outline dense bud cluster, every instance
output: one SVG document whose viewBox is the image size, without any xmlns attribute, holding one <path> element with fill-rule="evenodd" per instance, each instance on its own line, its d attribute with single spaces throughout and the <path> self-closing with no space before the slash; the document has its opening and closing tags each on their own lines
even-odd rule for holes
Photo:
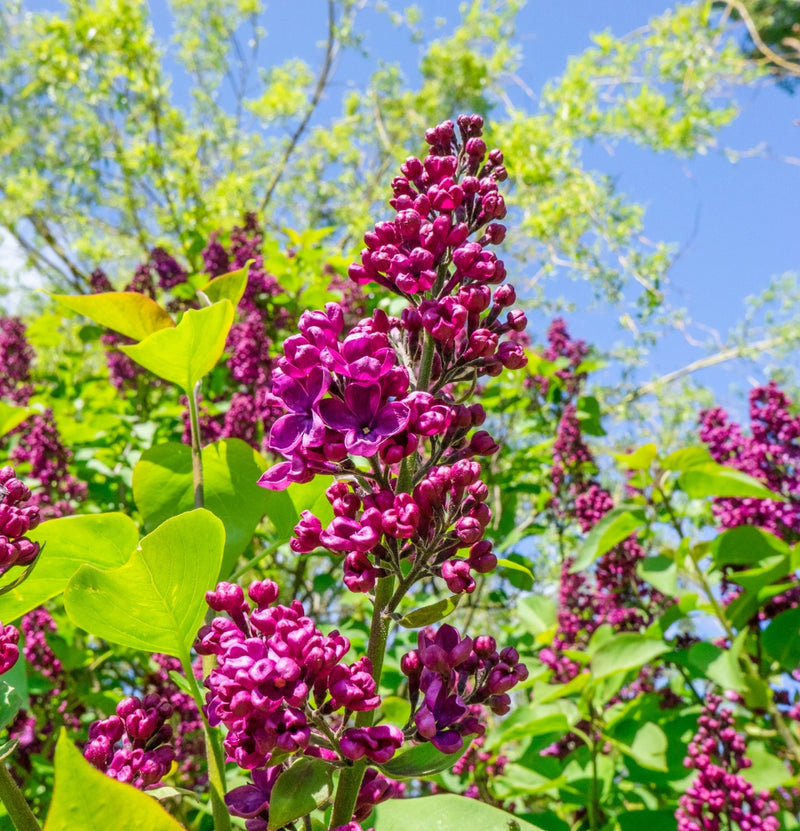
<svg viewBox="0 0 800 831">
<path fill-rule="evenodd" d="M 463 748 L 463 736 L 483 734 L 485 727 L 470 705 L 481 704 L 500 716 L 507 713 L 511 702 L 508 693 L 515 685 L 528 677 L 528 672 L 515 649 L 507 647 L 498 652 L 493 637 L 462 638 L 454 627 L 444 624 L 437 631 L 430 627 L 423 629 L 418 636 L 419 648 L 403 656 L 401 668 L 408 680 L 415 740 L 428 740 L 443 753 L 455 753 Z"/>
<path fill-rule="evenodd" d="M 0 576 L 15 566 L 28 566 L 36 560 L 41 547 L 24 536 L 37 527 L 40 521 L 40 511 L 36 505 L 22 505 L 31 499 L 31 490 L 15 476 L 14 469 L 8 465 L 0 468 Z"/>
<path fill-rule="evenodd" d="M 0 675 L 6 672 L 15 665 L 19 657 L 19 648 L 18 646 L 20 634 L 18 629 L 10 624 L 4 625 L 0 622 Z"/>
<path fill-rule="evenodd" d="M 175 751 L 171 744 L 173 733 L 169 720 L 173 713 L 173 706 L 158 695 L 150 694 L 141 699 L 129 695 L 117 705 L 116 715 L 90 724 L 89 739 L 84 749 L 84 756 L 90 763 L 110 777 L 142 789 L 156 786 L 167 773 L 175 759 Z"/>
<path fill-rule="evenodd" d="M 733 716 L 730 710 L 721 708 L 722 697 L 708 693 L 698 724 L 698 730 L 689 744 L 685 766 L 698 772 L 685 794 L 680 797 L 676 815 L 679 831 L 717 831 L 722 828 L 733 829 L 735 824 L 743 831 L 778 831 L 780 823 L 776 815 L 779 807 L 766 790 L 757 794 L 752 785 L 738 773 L 752 764 L 745 756 L 746 744 L 743 736 L 735 730 Z"/>
<path fill-rule="evenodd" d="M 35 355 L 25 336 L 25 325 L 18 317 L 0 317 L 0 399 L 4 399 L 15 405 L 26 406 L 33 391 L 30 381 L 30 370 Z"/>
<path fill-rule="evenodd" d="M 763 528 L 790 543 L 800 540 L 800 413 L 793 413 L 793 402 L 772 381 L 765 386 L 754 388 L 750 394 L 751 436 L 746 436 L 739 425 L 729 420 L 727 413 L 719 407 L 703 411 L 700 418 L 700 437 L 708 446 L 712 456 L 717 462 L 733 467 L 762 481 L 772 490 L 784 497 L 784 501 L 749 498 L 718 498 L 714 500 L 714 512 L 724 529 L 744 525 L 753 525 Z"/>
<path fill-rule="evenodd" d="M 558 601 L 558 628 L 551 647 L 540 650 L 539 658 L 554 671 L 554 680 L 568 682 L 580 672 L 580 665 L 566 654 L 568 650 L 585 648 L 594 632 L 601 625 L 608 624 L 618 631 L 640 631 L 650 624 L 670 600 L 638 577 L 636 568 L 646 554 L 633 534 L 598 559 L 592 574 L 582 571 L 572 573 L 573 559 L 568 557 L 562 564 Z M 564 387 L 554 447 L 551 474 L 554 495 L 547 509 L 561 527 L 576 523 L 583 534 L 589 531 L 615 506 L 611 494 L 596 481 L 597 469 L 593 454 L 583 439 L 576 401 L 582 390 L 585 374 L 576 371 L 588 353 L 585 343 L 571 339 L 563 320 L 554 320 L 548 332 L 549 345 L 546 356 L 549 361 L 565 360 L 569 365 L 556 373 Z M 547 392 L 547 379 L 534 378 L 533 383 L 543 395 Z"/>
</svg>

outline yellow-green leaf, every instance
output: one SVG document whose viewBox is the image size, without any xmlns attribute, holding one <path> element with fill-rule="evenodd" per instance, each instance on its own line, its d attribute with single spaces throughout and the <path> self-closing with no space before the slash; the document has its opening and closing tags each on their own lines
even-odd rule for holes
<svg viewBox="0 0 800 831">
<path fill-rule="evenodd" d="M 175 324 L 167 311 L 150 298 L 137 292 L 106 292 L 101 294 L 87 295 L 65 295 L 51 294 L 52 298 L 68 308 L 85 316 L 97 323 L 135 340 L 140 341 L 161 330 L 174 328 Z"/>
</svg>

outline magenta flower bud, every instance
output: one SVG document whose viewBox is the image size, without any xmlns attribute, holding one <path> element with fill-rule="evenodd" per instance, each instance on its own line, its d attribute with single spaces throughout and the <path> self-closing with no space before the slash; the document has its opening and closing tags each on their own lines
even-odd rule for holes
<svg viewBox="0 0 800 831">
<path fill-rule="evenodd" d="M 355 761 L 365 757 L 376 764 L 384 763 L 393 757 L 396 751 L 403 744 L 403 734 L 400 729 L 392 725 L 379 725 L 370 727 L 358 728 L 351 728 L 345 731 L 340 742 L 340 749 L 344 757 Z"/>
<path fill-rule="evenodd" d="M 122 699 L 118 704 L 116 708 L 117 715 L 124 721 L 126 719 L 141 707 L 141 702 L 137 697 L 129 696 Z"/>
<path fill-rule="evenodd" d="M 481 467 L 479 463 L 472 460 L 463 459 L 456 462 L 451 468 L 451 476 L 454 485 L 462 488 L 469 487 L 477 483 L 481 474 Z"/>
<path fill-rule="evenodd" d="M 469 406 L 470 422 L 470 426 L 475 427 L 481 426 L 486 421 L 486 414 L 484 409 L 481 404 L 474 404 Z"/>
<path fill-rule="evenodd" d="M 410 180 L 416 180 L 423 174 L 423 166 L 421 161 L 417 158 L 413 156 L 409 156 L 405 161 L 400 168 L 402 174 Z"/>
<path fill-rule="evenodd" d="M 474 639 L 474 647 L 475 651 L 480 658 L 487 658 L 494 654 L 496 650 L 496 642 L 493 637 L 484 635 Z"/>
<path fill-rule="evenodd" d="M 484 233 L 488 243 L 498 245 L 504 241 L 506 234 L 506 227 L 499 223 L 491 223 L 486 226 Z"/>
<path fill-rule="evenodd" d="M 492 455 L 498 451 L 499 447 L 488 432 L 484 431 L 478 431 L 472 437 L 470 441 L 470 450 L 477 455 L 486 456 Z"/>
<path fill-rule="evenodd" d="M 509 328 L 514 331 L 519 332 L 524 331 L 527 326 L 527 318 L 523 310 L 511 310 L 507 315 L 506 321 Z"/>
<path fill-rule="evenodd" d="M 19 657 L 19 650 L 18 645 L 20 634 L 18 629 L 10 624 L 4 625 L 0 622 L 0 675 L 6 672 L 15 665 Z"/>
<path fill-rule="evenodd" d="M 413 238 L 418 235 L 421 223 L 421 216 L 415 209 L 408 209 L 398 212 L 395 222 L 395 226 L 401 237 L 407 239 Z"/>
<path fill-rule="evenodd" d="M 471 138 L 466 143 L 464 148 L 466 153 L 470 156 L 477 157 L 482 160 L 486 152 L 486 145 L 482 138 Z"/>
<path fill-rule="evenodd" d="M 528 360 L 521 345 L 508 341 L 501 343 L 497 351 L 497 356 L 505 368 L 510 369 L 518 369 L 527 365 Z"/>
<path fill-rule="evenodd" d="M 488 286 L 472 284 L 460 288 L 457 296 L 458 302 L 462 305 L 470 312 L 475 314 L 479 314 L 487 309 L 491 302 L 491 290 Z"/>
<path fill-rule="evenodd" d="M 244 598 L 244 593 L 241 587 L 236 584 L 225 582 L 218 583 L 215 591 L 208 591 L 205 596 L 207 605 L 216 612 L 226 612 L 232 615 L 247 611 L 249 607 Z"/>
<path fill-rule="evenodd" d="M 152 709 L 140 709 L 133 712 L 125 718 L 125 729 L 132 740 L 146 742 L 156 731 L 159 726 L 160 719 L 157 710 Z"/>
<path fill-rule="evenodd" d="M 380 571 L 374 567 L 368 556 L 364 553 L 356 551 L 346 555 L 344 562 L 344 582 L 348 589 L 354 592 L 365 593 L 374 589 L 377 579 L 380 575 Z"/>
<path fill-rule="evenodd" d="M 290 548 L 297 553 L 310 553 L 320 546 L 320 534 L 322 529 L 320 520 L 309 511 L 306 510 L 301 513 L 301 519 L 294 529 L 294 535 L 290 541 Z"/>
<path fill-rule="evenodd" d="M 248 591 L 248 595 L 253 602 L 257 605 L 258 609 L 264 609 L 269 606 L 277 600 L 279 593 L 279 586 L 274 582 L 267 579 L 262 581 L 255 581 L 250 584 Z"/>
<path fill-rule="evenodd" d="M 454 527 L 455 534 L 461 542 L 461 547 L 468 547 L 480 540 L 483 534 L 483 527 L 479 521 L 472 517 L 462 517 L 456 523 Z"/>
<path fill-rule="evenodd" d="M 470 550 L 468 561 L 471 568 L 478 573 L 483 574 L 489 573 L 495 569 L 497 565 L 497 558 L 492 551 L 492 543 L 487 540 L 483 540 L 474 544 Z"/>
<path fill-rule="evenodd" d="M 453 594 L 470 593 L 475 590 L 476 584 L 470 573 L 470 568 L 468 563 L 463 560 L 451 560 L 443 563 L 441 569 L 441 575 L 447 585 L 448 588 Z"/>
<path fill-rule="evenodd" d="M 376 683 L 372 676 L 372 665 L 369 659 L 365 657 L 359 659 L 350 666 L 338 664 L 331 671 L 328 682 L 335 709 L 342 707 L 356 711 L 366 711 L 375 709 L 380 703 L 380 698 L 376 692 Z"/>
<path fill-rule="evenodd" d="M 496 289 L 493 296 L 493 300 L 494 304 L 501 308 L 509 307 L 516 302 L 516 293 L 514 287 L 508 284 L 503 284 Z"/>
</svg>

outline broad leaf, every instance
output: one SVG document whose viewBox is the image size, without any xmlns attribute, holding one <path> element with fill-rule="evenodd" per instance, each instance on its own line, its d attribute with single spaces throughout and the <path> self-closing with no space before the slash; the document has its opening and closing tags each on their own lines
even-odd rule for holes
<svg viewBox="0 0 800 831">
<path fill-rule="evenodd" d="M 296 519 L 291 501 L 285 492 L 269 491 L 255 484 L 268 465 L 262 456 L 243 441 L 235 438 L 215 442 L 202 449 L 205 507 L 221 519 L 225 527 L 225 553 L 220 577 L 224 578 L 232 571 L 238 558 L 250 543 L 255 529 L 266 513 L 275 526 L 282 531 L 280 541 L 287 540 Z M 143 517 L 145 528 L 151 530 L 170 517 L 192 510 L 194 506 L 191 449 L 182 443 L 172 442 L 155 446 L 144 452 L 133 473 L 133 493 L 135 502 Z"/>
<path fill-rule="evenodd" d="M 544 595 L 533 595 L 519 600 L 516 607 L 516 612 L 520 622 L 527 631 L 536 636 L 548 630 L 556 624 L 557 618 L 555 599 Z"/>
<path fill-rule="evenodd" d="M 102 571 L 89 566 L 82 567 L 70 581 L 65 592 L 65 608 L 72 621 L 86 631 L 111 642 L 151 652 L 162 652 L 180 658 L 187 656 L 206 611 L 205 592 L 214 587 L 220 569 L 224 545 L 224 528 L 221 521 L 206 509 L 198 509 L 168 520 L 143 539 L 126 564 L 112 571 Z"/>
<path fill-rule="evenodd" d="M 677 592 L 677 567 L 675 562 L 669 558 L 664 556 L 648 557 L 640 561 L 637 567 L 637 573 L 640 577 L 665 595 L 674 596 Z"/>
<path fill-rule="evenodd" d="M 717 683 L 724 689 L 746 692 L 747 688 L 744 676 L 739 666 L 737 655 L 738 651 L 722 649 L 708 642 L 701 642 L 693 645 L 689 650 L 688 657 L 689 665 L 702 673 L 707 678 Z"/>
<path fill-rule="evenodd" d="M 242 268 L 216 277 L 203 286 L 201 290 L 212 303 L 225 299 L 229 300 L 233 306 L 237 307 L 243 295 L 247 285 L 249 268 L 253 261 L 249 260 Z"/>
<path fill-rule="evenodd" d="M 62 729 L 55 750 L 55 783 L 52 800 L 44 831 L 94 831 L 104 828 L 120 831 L 181 831 L 181 826 L 152 798 L 131 785 L 124 784 L 105 775 L 93 767 L 72 744 Z"/>
<path fill-rule="evenodd" d="M 102 568 L 112 568 L 126 563 L 139 540 L 139 531 L 133 520 L 121 513 L 107 513 L 65 517 L 48 520 L 27 534 L 28 538 L 45 546 L 30 577 L 2 598 L 2 619 L 4 623 L 11 622 L 63 591 L 69 580 L 84 563 Z"/>
<path fill-rule="evenodd" d="M 451 596 L 435 603 L 415 610 L 407 614 L 398 621 L 400 625 L 406 628 L 416 628 L 426 626 L 435 623 L 451 614 L 457 608 L 461 595 L 451 595 Z"/>
<path fill-rule="evenodd" d="M 304 757 L 294 762 L 289 769 L 280 775 L 274 786 L 270 800 L 269 821 L 269 831 L 275 831 L 310 813 L 329 799 L 332 792 L 332 769 L 329 763 L 319 759 Z"/>
<path fill-rule="evenodd" d="M 537 827 L 511 814 L 482 802 L 462 796 L 448 794 L 415 798 L 389 800 L 376 807 L 375 831 L 408 831 L 412 829 L 424 829 L 428 831 L 465 831 L 470 828 L 482 831 L 532 831 Z"/>
<path fill-rule="evenodd" d="M 591 529 L 580 548 L 569 572 L 574 573 L 585 568 L 616 545 L 626 539 L 634 531 L 646 523 L 646 518 L 644 510 L 640 508 L 626 508 L 621 506 L 611 510 Z"/>
<path fill-rule="evenodd" d="M 144 340 L 158 331 L 174 328 L 175 324 L 167 311 L 150 298 L 137 292 L 106 292 L 98 294 L 73 296 L 52 294 L 51 297 L 66 307 L 87 317 L 99 324 L 138 341 Z"/>
<path fill-rule="evenodd" d="M 657 449 L 656 445 L 652 443 L 648 443 L 629 453 L 623 454 L 613 454 L 613 456 L 622 470 L 648 470 L 657 454 Z"/>
<path fill-rule="evenodd" d="M 633 742 L 630 746 L 620 745 L 620 749 L 631 757 L 642 767 L 652 770 L 665 772 L 668 770 L 666 758 L 668 743 L 665 733 L 659 726 L 653 723 L 646 723 L 637 732 Z"/>
<path fill-rule="evenodd" d="M 715 539 L 712 544 L 713 561 L 718 568 L 727 565 L 754 565 L 762 560 L 777 554 L 785 555 L 789 553 L 789 547 L 777 537 L 757 527 L 746 525 L 726 530 Z"/>
<path fill-rule="evenodd" d="M 644 810 L 626 810 L 620 813 L 618 819 L 621 831 L 641 831 L 645 829 L 649 831 L 677 831 L 677 822 L 674 809 L 652 810 L 646 809 Z"/>
<path fill-rule="evenodd" d="M 772 619 L 761 635 L 761 643 L 764 650 L 769 657 L 778 662 L 786 672 L 792 672 L 800 666 L 800 607 L 780 613 Z"/>
<path fill-rule="evenodd" d="M 708 449 L 704 446 L 692 447 L 682 448 L 673 452 L 661 463 L 661 467 L 665 470 L 679 472 L 689 470 L 697 467 L 701 467 L 713 462 L 713 459 Z"/>
<path fill-rule="evenodd" d="M 12 685 L 8 683 L 5 674 L 0 680 L 0 730 L 3 730 L 16 716 L 25 703 L 23 697 Z"/>
<path fill-rule="evenodd" d="M 662 640 L 650 640 L 639 634 L 631 633 L 621 633 L 615 635 L 600 646 L 592 659 L 592 675 L 595 680 L 615 673 L 641 667 L 670 649 Z"/>
<path fill-rule="evenodd" d="M 150 335 L 138 344 L 120 347 L 130 358 L 158 376 L 178 386 L 188 395 L 192 394 L 195 383 L 211 371 L 222 355 L 228 333 L 234 317 L 234 308 L 229 300 L 223 300 L 210 306 L 197 310 L 190 310 L 185 313 L 177 327 L 158 331 Z"/>
<path fill-rule="evenodd" d="M 757 479 L 734 469 L 711 462 L 685 471 L 680 475 L 678 482 L 681 489 L 692 498 L 715 497 L 751 497 L 765 499 L 782 500 L 781 496 L 770 490 Z"/>
<path fill-rule="evenodd" d="M 31 413 L 30 409 L 23 407 L 14 406 L 0 400 L 0 437 L 4 436 L 28 418 Z"/>
<path fill-rule="evenodd" d="M 298 518 L 302 511 L 308 510 L 319 518 L 324 528 L 333 518 L 332 507 L 325 494 L 326 489 L 334 482 L 333 477 L 317 475 L 309 483 L 292 483 L 286 491 L 292 501 Z M 297 523 L 297 517 L 292 523 Z"/>
<path fill-rule="evenodd" d="M 394 756 L 390 761 L 376 766 L 385 774 L 393 778 L 415 778 L 432 775 L 451 768 L 464 754 L 466 748 L 451 754 L 444 754 L 431 744 L 426 742 Z"/>
<path fill-rule="evenodd" d="M 783 785 L 791 785 L 796 786 L 797 780 L 791 775 L 784 762 L 759 742 L 749 742 L 746 756 L 753 762 L 749 768 L 742 769 L 739 774 L 744 779 L 752 784 L 756 792 L 764 790 L 772 791 Z"/>
</svg>

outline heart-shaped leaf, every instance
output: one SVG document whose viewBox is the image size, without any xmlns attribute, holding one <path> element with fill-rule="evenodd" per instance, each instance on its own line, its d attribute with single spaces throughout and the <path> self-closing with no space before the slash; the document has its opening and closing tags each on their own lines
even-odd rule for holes
<svg viewBox="0 0 800 831">
<path fill-rule="evenodd" d="M 11 622 L 63 591 L 69 580 L 84 563 L 102 568 L 112 568 L 126 563 L 139 540 L 139 531 L 133 520 L 121 513 L 107 513 L 65 517 L 48 520 L 27 534 L 28 538 L 43 545 L 43 550 L 30 577 L 2 597 L 2 619 L 4 623 Z"/>
<path fill-rule="evenodd" d="M 212 303 L 225 299 L 229 300 L 234 307 L 238 306 L 247 285 L 249 268 L 253 261 L 249 260 L 242 268 L 216 277 L 203 286 L 201 290 Z"/>
<path fill-rule="evenodd" d="M 119 831 L 181 831 L 181 826 L 151 797 L 132 786 L 106 776 L 91 765 L 72 744 L 62 729 L 55 750 L 55 783 L 52 802 L 43 831 L 97 831 L 100 827 Z"/>
<path fill-rule="evenodd" d="M 320 759 L 304 757 L 293 763 L 290 768 L 280 775 L 276 782 L 271 794 L 269 816 L 269 831 L 276 831 L 301 817 L 306 816 L 329 799 L 332 792 L 332 770 L 330 764 Z"/>
<path fill-rule="evenodd" d="M 150 298 L 137 292 L 107 292 L 98 294 L 77 296 L 52 294 L 51 297 L 66 307 L 87 317 L 99 324 L 140 342 L 160 330 L 173 328 L 175 324 L 167 311 Z"/>
<path fill-rule="evenodd" d="M 268 515 L 279 532 L 280 541 L 287 540 L 297 519 L 291 500 L 286 492 L 265 490 L 255 483 L 268 465 L 261 455 L 240 439 L 228 439 L 210 444 L 202 449 L 205 507 L 221 519 L 225 527 L 225 553 L 220 577 L 225 577 L 232 571 L 238 558 L 251 541 L 254 530 L 264 515 Z M 133 473 L 133 488 L 134 500 L 143 517 L 145 528 L 150 531 L 168 518 L 192 510 L 194 503 L 191 450 L 188 446 L 176 442 L 157 445 L 144 452 Z"/>
<path fill-rule="evenodd" d="M 65 608 L 72 621 L 84 630 L 111 642 L 151 652 L 161 652 L 180 658 L 186 658 L 206 611 L 205 592 L 214 587 L 221 565 L 224 546 L 224 526 L 209 510 L 198 509 L 167 520 L 142 540 L 126 564 L 114 570 L 102 571 L 90 566 L 81 567 L 69 582 L 65 592 Z"/>
<path fill-rule="evenodd" d="M 195 383 L 207 374 L 217 363 L 223 352 L 227 336 L 234 317 L 234 308 L 228 299 L 198 310 L 190 310 L 185 313 L 177 327 L 156 331 L 137 344 L 119 347 L 130 358 L 158 376 L 178 386 L 188 395 L 192 393 Z"/>
</svg>

